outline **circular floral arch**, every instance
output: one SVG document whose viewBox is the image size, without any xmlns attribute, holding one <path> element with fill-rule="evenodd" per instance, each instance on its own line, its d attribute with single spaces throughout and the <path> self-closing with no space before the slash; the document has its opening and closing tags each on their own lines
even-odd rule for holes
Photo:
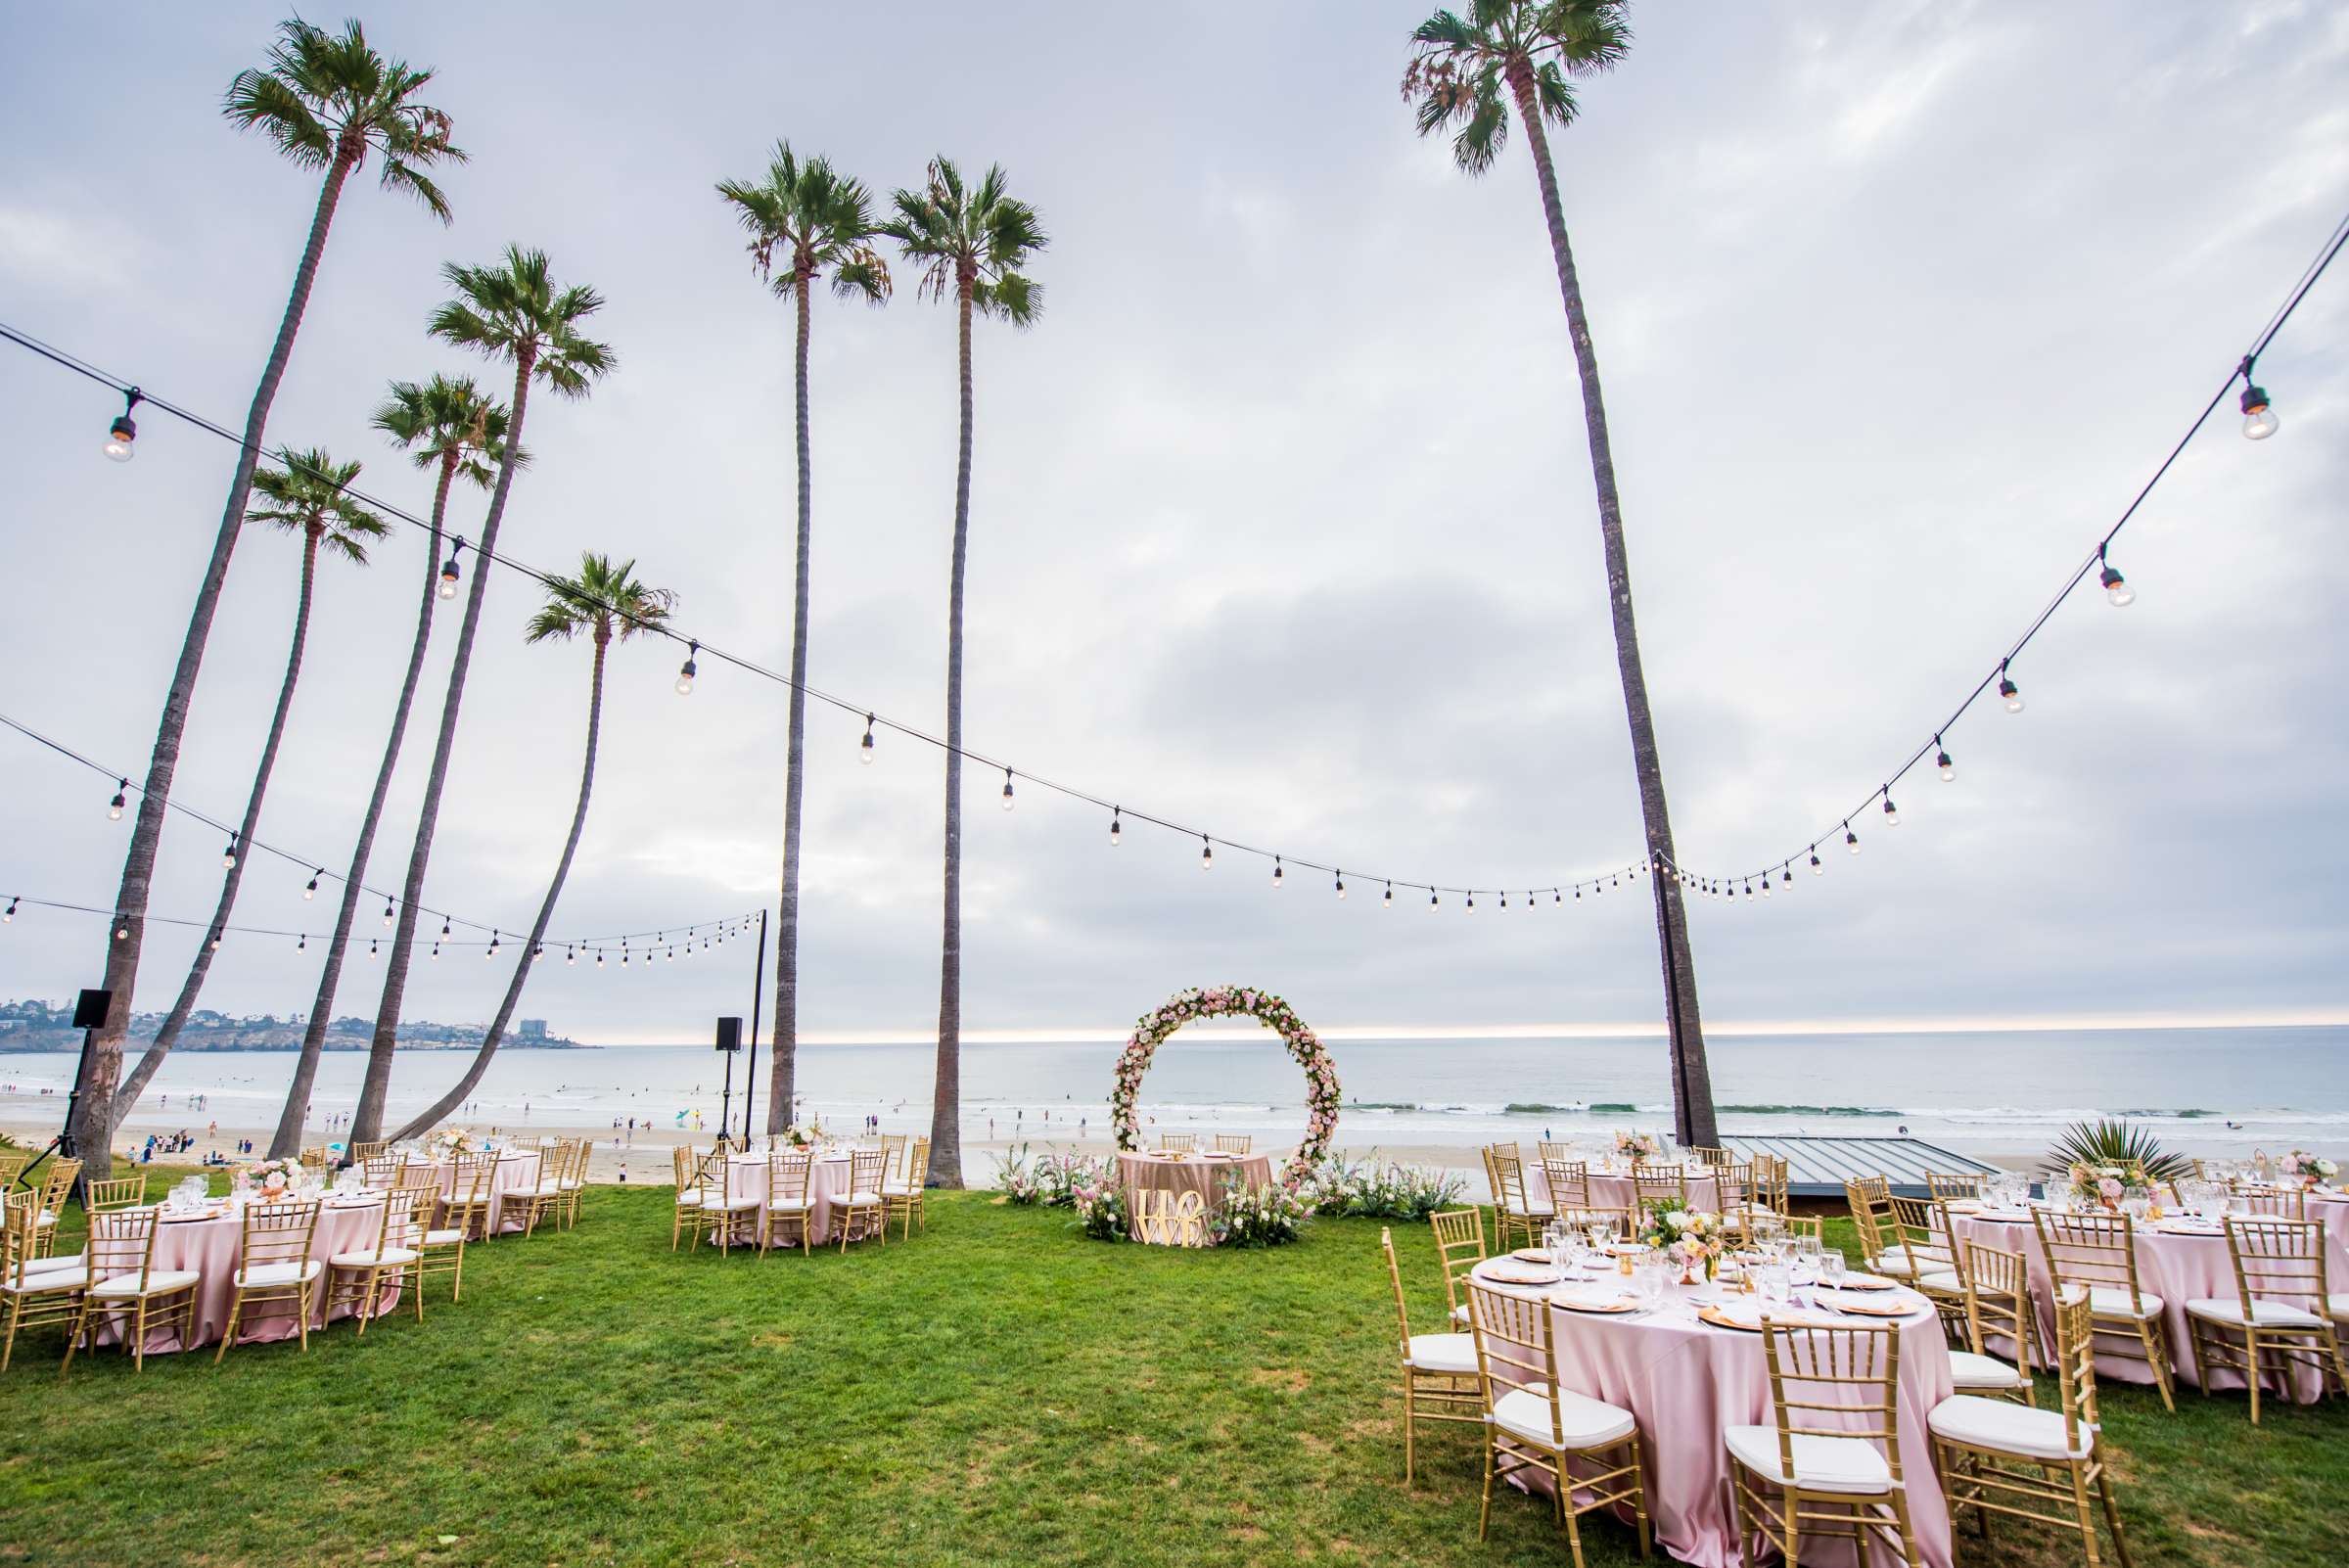
<svg viewBox="0 0 2349 1568">
<path fill-rule="evenodd" d="M 1279 1034 L 1288 1051 L 1305 1071 L 1308 1087 L 1308 1124 L 1296 1155 L 1282 1175 L 1283 1183 L 1295 1187 L 1322 1159 L 1337 1122 L 1341 1093 L 1333 1065 L 1317 1037 L 1304 1025 L 1282 997 L 1251 988 L 1187 989 L 1139 1020 L 1119 1060 L 1110 1104 L 1119 1149 L 1132 1152 L 1140 1147 L 1136 1111 L 1139 1084 L 1158 1045 L 1190 1021 L 1230 1016 L 1248 1015 Z"/>
</svg>

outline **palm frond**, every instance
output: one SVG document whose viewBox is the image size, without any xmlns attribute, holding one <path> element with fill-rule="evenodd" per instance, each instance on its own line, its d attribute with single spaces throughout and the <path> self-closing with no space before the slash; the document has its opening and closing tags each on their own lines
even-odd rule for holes
<svg viewBox="0 0 2349 1568">
<path fill-rule="evenodd" d="M 2137 1165 L 2154 1181 L 2171 1181 L 2192 1174 L 2190 1159 L 2162 1151 L 2158 1142 L 2147 1130 L 2117 1120 L 2074 1123 L 2063 1131 L 2050 1151 L 2048 1169 L 2058 1176 L 2074 1166 Z"/>
</svg>

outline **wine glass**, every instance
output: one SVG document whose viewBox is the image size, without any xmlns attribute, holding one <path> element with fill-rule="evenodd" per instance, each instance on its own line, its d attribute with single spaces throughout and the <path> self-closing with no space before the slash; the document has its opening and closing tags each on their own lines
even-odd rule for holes
<svg viewBox="0 0 2349 1568">
<path fill-rule="evenodd" d="M 1822 1287 L 1830 1289 L 1840 1288 L 1846 1273 L 1847 1262 L 1841 1250 L 1822 1250 L 1819 1262 L 1819 1274 Z"/>
</svg>

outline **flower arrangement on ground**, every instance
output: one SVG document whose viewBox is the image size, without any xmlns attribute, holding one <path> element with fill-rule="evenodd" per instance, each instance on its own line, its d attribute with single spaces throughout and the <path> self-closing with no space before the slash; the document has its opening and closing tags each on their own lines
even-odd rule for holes
<svg viewBox="0 0 2349 1568">
<path fill-rule="evenodd" d="M 1293 1188 L 1304 1182 L 1324 1155 L 1337 1122 L 1341 1094 L 1334 1067 L 1316 1036 L 1300 1021 L 1282 997 L 1253 988 L 1227 987 L 1186 990 L 1138 1021 L 1116 1067 L 1110 1105 L 1119 1150 L 1131 1152 L 1141 1147 L 1136 1112 L 1139 1086 L 1156 1047 L 1185 1024 L 1202 1019 L 1247 1015 L 1274 1030 L 1307 1075 L 1308 1124 L 1296 1156 L 1282 1172 L 1282 1183 Z"/>
<path fill-rule="evenodd" d="M 1129 1236 L 1129 1218 L 1127 1198 L 1123 1189 L 1113 1184 L 1088 1180 L 1079 1184 L 1072 1190 L 1072 1205 L 1076 1211 L 1078 1227 L 1090 1239 L 1119 1241 Z"/>
<path fill-rule="evenodd" d="M 1454 1172 L 1391 1164 L 1381 1168 L 1368 1161 L 1351 1162 L 1334 1155 L 1321 1161 L 1296 1190 L 1312 1214 L 1418 1222 L 1443 1209 L 1456 1206 L 1466 1190 L 1466 1179 Z"/>
<path fill-rule="evenodd" d="M 1655 1159 L 1660 1153 L 1660 1143 L 1655 1134 L 1635 1131 L 1618 1130 L 1614 1133 L 1613 1148 L 1617 1158 L 1635 1162 Z"/>
<path fill-rule="evenodd" d="M 998 1158 L 998 1183 L 1011 1203 L 1023 1206 L 1074 1208 L 1076 1190 L 1082 1185 L 1101 1186 L 1112 1184 L 1114 1174 L 1105 1160 L 1082 1154 L 1048 1155 L 1030 1165 L 1028 1144 L 1022 1143 Z"/>
<path fill-rule="evenodd" d="M 1674 1198 L 1655 1201 L 1644 1207 L 1639 1240 L 1647 1247 L 1677 1260 L 1683 1267 L 1683 1282 L 1692 1281 L 1700 1271 L 1704 1279 L 1713 1278 L 1719 1261 L 1727 1250 L 1728 1239 L 1719 1216 L 1689 1209 L 1681 1199 Z"/>
<path fill-rule="evenodd" d="M 1279 1183 L 1250 1185 L 1228 1180 L 1224 1185 L 1222 1206 L 1208 1224 L 1210 1244 L 1240 1248 L 1270 1247 L 1298 1240 L 1312 1211 L 1298 1191 Z"/>
<path fill-rule="evenodd" d="M 2287 1158 L 2284 1169 L 2287 1175 L 2298 1178 L 2307 1186 L 2313 1187 L 2337 1176 L 2339 1168 L 2335 1162 L 2295 1149 Z"/>
</svg>

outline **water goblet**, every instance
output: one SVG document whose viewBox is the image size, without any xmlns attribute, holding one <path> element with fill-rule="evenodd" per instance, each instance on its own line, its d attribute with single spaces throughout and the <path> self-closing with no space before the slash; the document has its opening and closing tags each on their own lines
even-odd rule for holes
<svg viewBox="0 0 2349 1568">
<path fill-rule="evenodd" d="M 1844 1254 L 1839 1250 L 1822 1250 L 1819 1262 L 1819 1275 L 1822 1285 L 1831 1289 L 1840 1287 L 1846 1272 L 1847 1264 Z"/>
</svg>

